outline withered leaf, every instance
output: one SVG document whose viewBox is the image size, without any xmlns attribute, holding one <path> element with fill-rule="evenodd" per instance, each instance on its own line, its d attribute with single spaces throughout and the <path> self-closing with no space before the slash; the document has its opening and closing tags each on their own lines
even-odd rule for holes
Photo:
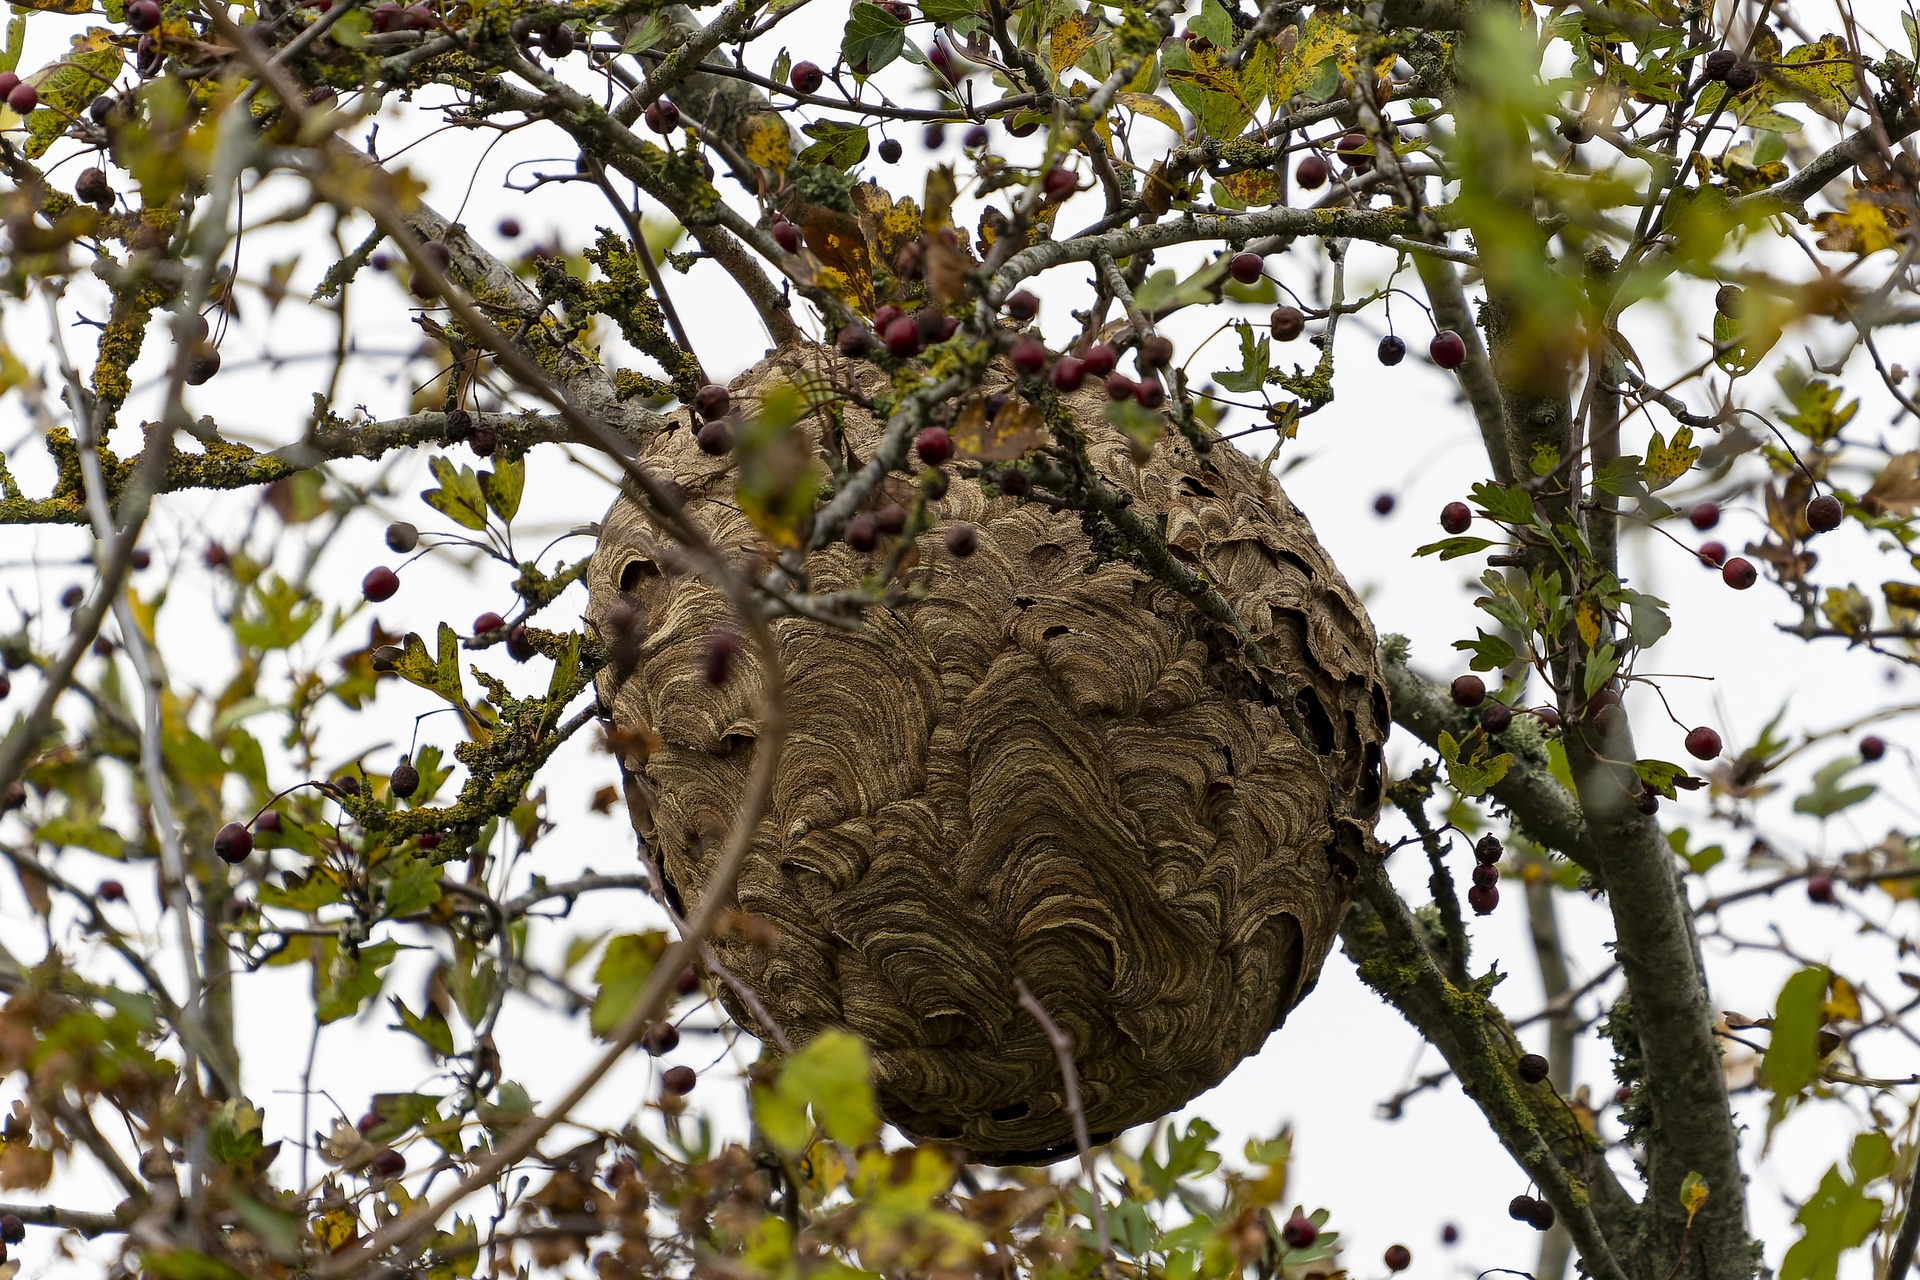
<svg viewBox="0 0 1920 1280">
<path fill-rule="evenodd" d="M 1896 455 L 1889 461 L 1860 500 L 1861 507 L 1876 514 L 1892 515 L 1902 518 L 1912 517 L 1920 507 L 1920 452 L 1905 452 Z"/>
<path fill-rule="evenodd" d="M 1010 399 L 989 421 L 984 398 L 975 398 L 968 401 L 957 416 L 952 433 L 956 446 L 965 454 L 986 461 L 1006 461 L 1014 459 L 1043 443 L 1047 437 L 1043 415 L 1035 406 L 1023 399 Z"/>
</svg>

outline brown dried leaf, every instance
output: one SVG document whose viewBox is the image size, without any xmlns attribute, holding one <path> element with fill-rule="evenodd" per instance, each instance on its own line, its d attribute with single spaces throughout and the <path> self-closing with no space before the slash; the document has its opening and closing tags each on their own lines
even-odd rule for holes
<svg viewBox="0 0 1920 1280">
<path fill-rule="evenodd" d="M 965 454 L 986 461 L 1007 461 L 1017 458 L 1047 440 L 1044 418 L 1035 406 L 1023 399 L 1009 399 L 989 423 L 984 399 L 976 398 L 967 402 L 958 415 L 952 433 L 956 446 Z"/>
<path fill-rule="evenodd" d="M 960 248 L 951 228 L 944 228 L 929 238 L 925 250 L 924 269 L 928 295 L 935 304 L 944 307 L 960 301 L 965 297 L 965 282 L 969 261 Z"/>
<path fill-rule="evenodd" d="M 1907 452 L 1894 455 L 1860 500 L 1861 507 L 1873 513 L 1908 518 L 1920 510 L 1920 452 Z"/>
<path fill-rule="evenodd" d="M 820 287 L 839 293 L 849 305 L 862 314 L 870 314 L 875 307 L 871 255 L 866 237 L 859 221 L 850 215 L 819 205 L 809 205 L 802 208 L 794 221 L 801 227 L 806 245 L 826 270 L 838 276 L 820 276 Z"/>
</svg>

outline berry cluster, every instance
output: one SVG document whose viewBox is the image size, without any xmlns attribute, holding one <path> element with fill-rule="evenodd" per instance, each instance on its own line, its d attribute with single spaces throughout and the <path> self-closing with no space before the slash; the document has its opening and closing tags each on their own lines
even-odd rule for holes
<svg viewBox="0 0 1920 1280">
<path fill-rule="evenodd" d="M 1497 907 L 1499 900 L 1497 864 L 1504 855 L 1503 845 L 1497 837 L 1490 833 L 1481 837 L 1474 847 L 1475 865 L 1472 874 L 1472 883 L 1467 895 L 1469 904 L 1478 916 L 1490 915 Z"/>
<path fill-rule="evenodd" d="M 1542 1232 L 1551 1229 L 1555 1222 L 1555 1212 L 1550 1204 L 1533 1196 L 1524 1194 L 1514 1197 L 1509 1203 L 1509 1214 L 1513 1219 L 1523 1222 Z"/>
</svg>

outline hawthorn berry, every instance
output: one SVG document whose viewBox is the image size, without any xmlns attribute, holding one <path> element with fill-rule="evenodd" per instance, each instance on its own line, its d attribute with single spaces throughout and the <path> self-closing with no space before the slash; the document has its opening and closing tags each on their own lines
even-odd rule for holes
<svg viewBox="0 0 1920 1280">
<path fill-rule="evenodd" d="M 1038 374 L 1046 367 L 1048 356 L 1045 346 L 1034 338 L 1020 338 L 1014 343 L 1009 353 L 1009 360 L 1016 370 L 1022 374 L 1030 376 Z"/>
<path fill-rule="evenodd" d="M 1478 675 L 1467 673 L 1457 677 L 1451 682 L 1450 691 L 1453 701 L 1461 707 L 1470 708 L 1480 705 L 1487 693 L 1484 680 Z"/>
<path fill-rule="evenodd" d="M 817 64 L 811 61 L 801 61 L 792 67 L 789 76 L 789 83 L 798 92 L 809 95 L 817 93 L 824 83 L 824 70 Z"/>
<path fill-rule="evenodd" d="M 918 353 L 921 346 L 921 338 L 917 325 L 910 317 L 898 316 L 887 325 L 882 335 L 890 353 L 898 358 L 909 358 Z"/>
<path fill-rule="evenodd" d="M 1374 512 L 1383 517 L 1391 514 L 1395 507 L 1396 501 L 1393 495 L 1388 493 L 1378 494 L 1372 504 Z"/>
<path fill-rule="evenodd" d="M 877 521 L 872 514 L 861 512 L 850 518 L 845 529 L 845 540 L 855 551 L 868 552 L 874 550 L 878 542 L 878 532 Z"/>
<path fill-rule="evenodd" d="M 1303 1214 L 1295 1213 L 1284 1223 L 1281 1233 L 1283 1240 L 1290 1249 L 1300 1250 L 1311 1246 L 1317 1238 L 1319 1229 L 1311 1219 Z"/>
<path fill-rule="evenodd" d="M 1451 535 L 1459 535 L 1465 533 L 1470 526 L 1473 519 L 1471 509 L 1463 502 L 1455 501 L 1447 504 L 1443 507 L 1440 517 L 1440 522 L 1445 532 Z"/>
<path fill-rule="evenodd" d="M 110 879 L 101 881 L 97 889 L 98 896 L 105 902 L 119 902 L 126 898 L 124 886 L 119 880 Z M 18 1239 L 8 1237 L 6 1230 L 6 1219 L 0 1219 L 0 1240 L 5 1240 L 9 1243 L 18 1243 Z"/>
<path fill-rule="evenodd" d="M 472 632 L 476 637 L 489 635 L 504 628 L 506 624 L 502 616 L 498 612 L 488 611 L 477 616 L 472 625 Z"/>
<path fill-rule="evenodd" d="M 642 1046 L 647 1053 L 654 1056 L 661 1056 L 673 1050 L 680 1042 L 680 1031 L 670 1022 L 662 1021 L 654 1024 L 643 1034 L 641 1041 Z"/>
<path fill-rule="evenodd" d="M 410 798 L 417 792 L 421 780 L 419 772 L 409 759 L 403 757 L 393 770 L 389 780 L 389 786 L 391 793 L 402 799 Z"/>
<path fill-rule="evenodd" d="M 522 226 L 517 219 L 510 217 L 504 217 L 497 223 L 497 233 L 504 239 L 517 239 L 522 232 Z"/>
<path fill-rule="evenodd" d="M 1843 520 L 1844 510 L 1839 500 L 1831 494 L 1823 494 L 1811 500 L 1806 509 L 1805 516 L 1810 529 L 1816 532 L 1826 532 L 1837 528 Z"/>
<path fill-rule="evenodd" d="M 1497 736 L 1503 733 L 1511 726 L 1513 715 L 1512 709 L 1500 702 L 1490 702 L 1483 709 L 1480 720 L 1481 727 L 1489 736 Z"/>
<path fill-rule="evenodd" d="M 1730 67 L 1725 77 L 1729 92 L 1736 94 L 1744 93 L 1755 85 L 1759 78 L 1759 69 L 1756 63 L 1745 60 L 1738 60 Z"/>
<path fill-rule="evenodd" d="M 879 142 L 878 151 L 879 160 L 890 165 L 896 163 L 901 159 L 903 152 L 903 146 L 897 139 L 887 138 Z"/>
<path fill-rule="evenodd" d="M 701 980 L 698 971 L 692 967 L 687 967 L 676 977 L 675 990 L 680 996 L 688 996 L 699 990 L 701 985 Z"/>
<path fill-rule="evenodd" d="M 1721 510 L 1718 502 L 1704 501 L 1693 506 L 1688 513 L 1689 522 L 1697 531 L 1708 531 L 1715 527 L 1721 518 Z"/>
<path fill-rule="evenodd" d="M 525 625 L 516 625 L 507 633 L 506 648 L 509 655 L 515 662 L 527 662 L 537 653 L 531 643 Z"/>
<path fill-rule="evenodd" d="M 1543 1055 L 1528 1053 L 1519 1058 L 1516 1065 L 1516 1073 L 1523 1082 L 1529 1084 L 1537 1084 L 1547 1079 L 1550 1071 L 1550 1064 Z"/>
<path fill-rule="evenodd" d="M 1522 1194 L 1514 1197 L 1510 1200 L 1508 1211 L 1511 1218 L 1517 1221 L 1525 1222 L 1529 1221 L 1534 1200 L 1531 1196 Z"/>
<path fill-rule="evenodd" d="M 932 151 L 940 149 L 944 144 L 946 133 L 944 123 L 936 121 L 927 125 L 923 133 L 923 144 L 927 150 Z"/>
<path fill-rule="evenodd" d="M 1014 497 L 1022 496 L 1029 492 L 1030 482 L 1025 472 L 1010 467 L 995 474 L 995 483 L 1002 493 Z"/>
<path fill-rule="evenodd" d="M 399 585 L 398 575 L 390 567 L 378 566 L 368 572 L 363 579 L 362 588 L 363 597 L 370 602 L 378 603 L 389 599 L 397 592 Z"/>
<path fill-rule="evenodd" d="M 184 374 L 185 384 L 196 386 L 203 385 L 217 375 L 221 366 L 221 357 L 218 347 L 206 342 L 199 342 L 189 349 Z"/>
<path fill-rule="evenodd" d="M 1660 795 L 1649 786 L 1644 785 L 1635 797 L 1635 804 L 1638 811 L 1644 815 L 1650 816 L 1658 812 L 1660 801 Z"/>
<path fill-rule="evenodd" d="M 897 503 L 890 503 L 876 512 L 874 517 L 876 526 L 883 535 L 890 536 L 898 536 L 904 531 L 908 517 L 908 509 Z"/>
<path fill-rule="evenodd" d="M 1395 1273 L 1406 1270 L 1411 1264 L 1411 1252 L 1405 1245 L 1396 1244 L 1388 1247 L 1384 1252 L 1383 1260 L 1389 1271 Z"/>
<path fill-rule="evenodd" d="M 1707 81 L 1722 82 L 1726 81 L 1731 70 L 1739 61 L 1739 55 L 1730 49 L 1717 49 L 1708 53 L 1703 61 L 1702 68 L 1703 79 Z"/>
<path fill-rule="evenodd" d="M 63 607 L 69 610 L 77 609 L 83 602 L 85 598 L 85 590 L 77 584 L 71 585 L 64 589 L 60 597 L 60 602 Z"/>
<path fill-rule="evenodd" d="M 683 1097 L 693 1091 L 698 1078 L 692 1068 L 682 1065 L 669 1068 L 662 1073 L 661 1082 L 663 1091 L 670 1096 Z"/>
<path fill-rule="evenodd" d="M 541 49 L 551 57 L 557 59 L 569 56 L 575 51 L 576 42 L 573 30 L 564 23 L 556 23 L 545 28 L 541 35 Z"/>
<path fill-rule="evenodd" d="M 1474 885 L 1497 885 L 1500 875 L 1498 867 L 1488 864 L 1476 863 L 1471 872 L 1471 880 Z"/>
<path fill-rule="evenodd" d="M 1887 748 L 1886 742 L 1877 735 L 1866 735 L 1859 740 L 1858 750 L 1863 759 L 1869 762 L 1877 761 L 1883 757 Z"/>
<path fill-rule="evenodd" d="M 1721 736 L 1709 726 L 1698 726 L 1689 731 L 1685 740 L 1686 750 L 1697 759 L 1710 760 L 1718 756 L 1722 748 Z"/>
<path fill-rule="evenodd" d="M 1078 179 L 1073 171 L 1063 166 L 1054 166 L 1047 171 L 1042 180 L 1043 191 L 1048 198 L 1056 201 L 1064 199 L 1078 191 Z"/>
<path fill-rule="evenodd" d="M 1006 298 L 1005 305 L 1009 317 L 1020 323 L 1029 323 L 1036 317 L 1040 308 L 1039 299 L 1028 290 L 1018 290 Z"/>
<path fill-rule="evenodd" d="M 385 542 L 389 549 L 399 554 L 411 553 L 419 544 L 419 533 L 417 527 L 408 522 L 396 521 L 388 525 L 385 532 Z"/>
<path fill-rule="evenodd" d="M 1022 138 L 1029 136 L 1039 128 L 1039 120 L 1030 118 L 1017 121 L 1012 115 L 1004 118 L 1003 122 L 1008 133 L 1013 137 Z"/>
<path fill-rule="evenodd" d="M 1745 590 L 1754 585 L 1758 577 L 1758 571 L 1752 563 L 1743 557 L 1734 557 L 1727 560 L 1722 567 L 1722 576 L 1727 585 L 1737 590 Z"/>
<path fill-rule="evenodd" d="M 1450 1222 L 1443 1225 L 1441 1231 L 1441 1240 L 1444 1245 L 1451 1246 L 1458 1243 L 1460 1236 L 1460 1231 L 1457 1225 Z"/>
<path fill-rule="evenodd" d="M 1154 376 L 1148 376 L 1138 381 L 1134 393 L 1136 402 L 1146 409 L 1158 409 L 1165 404 L 1165 389 L 1159 378 Z"/>
<path fill-rule="evenodd" d="M 1808 899 L 1816 904 L 1831 905 L 1835 900 L 1834 883 L 1831 875 L 1821 872 L 1809 876 L 1806 882 L 1806 891 Z"/>
<path fill-rule="evenodd" d="M 1499 893 L 1497 886 L 1476 884 L 1470 888 L 1467 895 L 1469 904 L 1477 915 L 1484 916 L 1490 914 L 1498 907 Z"/>
<path fill-rule="evenodd" d="M 741 647 L 740 637 L 730 630 L 717 629 L 708 634 L 702 648 L 702 676 L 708 684 L 717 686 L 725 683 L 730 675 L 733 662 Z"/>
<path fill-rule="evenodd" d="M 145 33 L 153 30 L 159 26 L 162 20 L 162 11 L 158 0 L 132 0 L 126 6 L 124 12 L 126 22 L 129 28 L 138 33 Z"/>
<path fill-rule="evenodd" d="M 246 826 L 237 822 L 229 822 L 220 828 L 213 841 L 213 849 L 217 856 L 230 865 L 236 865 L 244 861 L 252 852 L 254 845 L 253 836 Z"/>
<path fill-rule="evenodd" d="M 1122 401 L 1133 398 L 1137 389 L 1137 384 L 1126 374 L 1117 371 L 1107 375 L 1104 381 L 1105 389 L 1111 401 Z"/>
<path fill-rule="evenodd" d="M 406 1168 L 406 1158 L 398 1151 L 388 1148 L 376 1155 L 372 1161 L 370 1167 L 374 1175 L 384 1178 L 395 1178 L 404 1173 Z"/>
<path fill-rule="evenodd" d="M 1270 315 L 1270 327 L 1273 337 L 1280 341 L 1293 341 L 1303 334 L 1305 326 L 1305 315 L 1298 308 L 1291 306 L 1277 306 Z"/>
<path fill-rule="evenodd" d="M 937 467 L 949 460 L 955 451 L 952 438 L 946 427 L 930 426 L 921 430 L 915 437 L 915 452 L 928 466 Z"/>
<path fill-rule="evenodd" d="M 947 550 L 956 557 L 964 559 L 973 555 L 978 548 L 979 542 L 979 534 L 977 526 L 963 521 L 949 526 L 943 534 L 943 542 Z"/>
<path fill-rule="evenodd" d="M 928 501 L 939 501 L 945 497 L 949 489 L 949 479 L 943 471 L 930 467 L 922 472 L 919 478 L 921 490 Z"/>
<path fill-rule="evenodd" d="M 472 414 L 465 409 L 457 407 L 446 412 L 444 419 L 446 437 L 450 443 L 459 443 L 471 440 L 475 429 L 475 422 Z"/>
<path fill-rule="evenodd" d="M 1440 330 L 1430 341 L 1429 355 L 1435 364 L 1445 370 L 1457 370 L 1464 362 L 1466 350 L 1463 338 L 1454 330 Z"/>
<path fill-rule="evenodd" d="M 1498 862 L 1504 855 L 1503 843 L 1494 835 L 1489 833 L 1484 835 L 1476 842 L 1474 850 L 1476 862 L 1482 865 L 1492 865 Z"/>
<path fill-rule="evenodd" d="M 109 178 L 103 169 L 96 166 L 84 169 L 75 181 L 74 190 L 76 197 L 88 203 L 102 205 L 111 202 L 114 194 Z"/>
<path fill-rule="evenodd" d="M 1171 360 L 1175 351 L 1172 342 L 1163 336 L 1155 334 L 1141 340 L 1136 357 L 1136 363 L 1142 370 L 1152 370 L 1165 367 Z"/>
<path fill-rule="evenodd" d="M 1697 555 L 1702 564 L 1711 568 L 1719 568 L 1727 562 L 1728 550 L 1724 544 L 1718 541 L 1710 541 L 1700 546 Z"/>
<path fill-rule="evenodd" d="M 1100 379 L 1106 378 L 1116 367 L 1118 354 L 1111 345 L 1104 343 L 1096 343 L 1088 348 L 1081 358 L 1085 372 L 1089 376 Z"/>
<path fill-rule="evenodd" d="M 870 348 L 870 340 L 867 330 L 855 323 L 850 323 L 842 327 L 836 338 L 836 348 L 841 355 L 851 359 L 865 356 Z"/>
<path fill-rule="evenodd" d="M 1302 190 L 1316 190 L 1325 185 L 1331 175 L 1331 165 L 1322 155 L 1310 153 L 1301 159 L 1295 170 L 1295 180 Z"/>
<path fill-rule="evenodd" d="M 496 452 L 498 445 L 498 429 L 494 426 L 483 423 L 475 427 L 468 445 L 476 455 L 482 457 L 490 457 Z"/>
<path fill-rule="evenodd" d="M 1251 285 L 1263 277 L 1264 262 L 1260 255 L 1252 252 L 1242 252 L 1231 259 L 1229 265 L 1229 273 L 1235 281 L 1245 285 Z"/>
<path fill-rule="evenodd" d="M 1406 353 L 1405 341 L 1392 333 L 1381 339 L 1377 349 L 1377 357 L 1382 366 L 1393 367 L 1402 362 Z"/>
<path fill-rule="evenodd" d="M 137 548 L 131 553 L 130 560 L 131 568 L 137 571 L 141 571 L 150 567 L 152 559 L 151 552 L 145 548 Z"/>
<path fill-rule="evenodd" d="M 279 834 L 282 829 L 282 820 L 278 811 L 268 809 L 255 820 L 254 827 L 258 834 Z"/>
<path fill-rule="evenodd" d="M 724 416 L 730 407 L 730 395 L 726 387 L 717 384 L 709 383 L 699 388 L 694 398 L 694 406 L 701 418 L 710 421 Z"/>
<path fill-rule="evenodd" d="M 802 234 L 800 228 L 790 221 L 783 220 L 772 225 L 771 230 L 772 235 L 779 247 L 785 252 L 791 254 L 798 253 L 802 245 Z"/>
<path fill-rule="evenodd" d="M 985 149 L 989 145 L 990 139 L 990 132 L 984 124 L 976 124 L 969 127 L 963 138 L 963 145 L 966 149 L 976 151 Z"/>
<path fill-rule="evenodd" d="M 680 124 L 680 112 L 676 105 L 668 99 L 661 98 L 649 105 L 644 112 L 644 119 L 647 126 L 653 132 L 663 135 L 673 132 Z"/>
<path fill-rule="evenodd" d="M 1339 158 L 1351 168 L 1362 168 L 1371 162 L 1365 150 L 1369 142 L 1364 135 L 1356 131 L 1344 134 L 1336 144 L 1335 151 Z"/>
<path fill-rule="evenodd" d="M 1083 361 L 1072 356 L 1062 356 L 1055 363 L 1051 372 L 1051 380 L 1054 387 L 1064 393 L 1070 393 L 1077 390 L 1082 384 L 1086 371 Z"/>
<path fill-rule="evenodd" d="M 10 676 L 3 671 L 0 671 L 0 700 L 4 700 L 11 692 L 11 681 Z"/>
</svg>

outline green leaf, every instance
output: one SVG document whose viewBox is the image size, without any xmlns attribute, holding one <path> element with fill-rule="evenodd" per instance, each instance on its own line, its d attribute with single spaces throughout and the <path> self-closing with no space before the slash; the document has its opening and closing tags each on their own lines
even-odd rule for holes
<svg viewBox="0 0 1920 1280">
<path fill-rule="evenodd" d="M 478 476 L 472 468 L 463 465 L 457 468 L 443 456 L 435 455 L 429 459 L 429 467 L 440 487 L 421 492 L 422 500 L 463 527 L 477 531 L 485 528 L 487 521 L 487 501 Z"/>
<path fill-rule="evenodd" d="M 437 693 L 450 703 L 465 709 L 465 704 L 458 654 L 458 636 L 447 623 L 441 622 L 437 631 L 438 657 L 430 657 L 420 636 L 410 632 L 403 641 L 403 655 L 394 668 L 401 677 L 418 686 Z"/>
<path fill-rule="evenodd" d="M 591 1007 L 590 1026 L 595 1035 L 608 1038 L 626 1019 L 635 1005 L 648 976 L 667 945 L 664 935 L 656 930 L 644 933 L 617 935 L 609 940 L 594 975 L 598 990 Z"/>
<path fill-rule="evenodd" d="M 1473 671 L 1487 671 L 1503 669 L 1516 661 L 1518 656 L 1512 645 L 1504 639 L 1480 630 L 1476 640 L 1455 640 L 1452 647 L 1474 654 L 1470 666 Z"/>
<path fill-rule="evenodd" d="M 1585 699 L 1591 699 L 1613 676 L 1619 668 L 1619 658 L 1615 645 L 1609 643 L 1598 646 L 1589 657 L 1583 676 L 1583 691 Z"/>
<path fill-rule="evenodd" d="M 445 1016 L 431 1006 L 425 1015 L 416 1015 L 397 997 L 391 997 L 390 1003 L 400 1021 L 397 1029 L 412 1035 L 441 1057 L 451 1057 L 455 1051 L 451 1028 Z"/>
<path fill-rule="evenodd" d="M 429 861 L 406 854 L 396 854 L 381 863 L 382 868 L 395 867 L 384 886 L 384 903 L 387 916 L 397 918 L 412 915 L 438 902 L 442 896 L 439 884 L 439 868 Z"/>
<path fill-rule="evenodd" d="M 509 459 L 496 463 L 494 470 L 479 472 L 478 479 L 485 502 L 503 521 L 511 522 L 519 508 L 525 481 L 525 465 L 522 459 Z"/>
<path fill-rule="evenodd" d="M 922 13 L 927 20 L 939 25 L 949 25 L 977 16 L 980 11 L 979 0 L 932 0 L 919 6 Z"/>
<path fill-rule="evenodd" d="M 248 597 L 249 609 L 233 619 L 230 625 L 233 636 L 241 645 L 266 651 L 285 650 L 298 642 L 322 616 L 324 608 L 320 601 L 276 574 L 263 583 L 256 583 Z"/>
<path fill-rule="evenodd" d="M 900 56 L 905 42 L 904 25 L 898 17 L 868 0 L 858 0 L 852 7 L 843 35 L 841 54 L 856 77 L 864 78 L 873 75 Z"/>
<path fill-rule="evenodd" d="M 1884 1170 L 1891 1157 L 1891 1145 L 1882 1134 L 1864 1133 L 1856 1137 L 1850 1159 L 1855 1176 L 1848 1180 L 1837 1164 L 1829 1168 L 1812 1197 L 1796 1213 L 1795 1222 L 1803 1228 L 1803 1236 L 1789 1248 L 1782 1261 L 1777 1280 L 1836 1280 L 1841 1255 L 1865 1242 L 1882 1222 L 1886 1208 L 1880 1200 L 1865 1193 L 1866 1186 L 1881 1173 L 1868 1173 L 1866 1169 Z"/>
<path fill-rule="evenodd" d="M 1237 393 L 1250 393 L 1263 386 L 1270 368 L 1270 342 L 1264 335 L 1256 339 L 1252 326 L 1246 322 L 1237 322 L 1234 326 L 1239 335 L 1241 350 L 1241 367 L 1239 371 L 1219 370 L 1214 373 L 1215 381 L 1227 391 Z"/>
<path fill-rule="evenodd" d="M 389 941 L 363 946 L 356 950 L 341 948 L 335 938 L 321 939 L 314 965 L 315 1000 L 318 1021 L 325 1024 L 355 1015 L 367 1000 L 378 994 L 383 980 L 381 970 L 391 962 L 400 949 L 398 943 Z"/>
<path fill-rule="evenodd" d="M 1474 536 L 1462 535 L 1449 537 L 1422 546 L 1414 553 L 1416 557 L 1438 554 L 1443 561 L 1452 560 L 1483 551 L 1495 544 L 1494 540 Z"/>
<path fill-rule="evenodd" d="M 1702 781 L 1694 777 L 1684 766 L 1654 759 L 1645 759 L 1634 762 L 1633 768 L 1636 775 L 1648 786 L 1667 799 L 1675 798 L 1677 787 L 1692 790 L 1698 789 Z"/>
<path fill-rule="evenodd" d="M 1593 472 L 1593 485 L 1602 491 L 1617 496 L 1637 496 L 1646 489 L 1641 475 L 1641 462 L 1638 457 L 1620 456 L 1608 460 Z"/>
<path fill-rule="evenodd" d="M 207 1153 L 213 1160 L 230 1168 L 252 1171 L 254 1162 L 264 1151 L 261 1112 L 243 1098 L 227 1100 L 216 1109 L 206 1131 Z"/>
<path fill-rule="evenodd" d="M 670 28 L 665 16 L 656 11 L 647 15 L 645 19 L 634 27 L 621 48 L 622 55 L 636 54 L 656 46 L 669 32 Z"/>
<path fill-rule="evenodd" d="M 28 158 L 39 158 L 96 97 L 111 89 L 119 74 L 124 56 L 114 33 L 106 28 L 94 27 L 73 38 L 69 52 L 57 62 L 23 79 L 38 89 L 40 105 L 27 119 L 27 139 L 24 149 Z"/>
<path fill-rule="evenodd" d="M 839 1030 L 827 1030 L 781 1064 L 780 1074 L 771 1089 L 757 1085 L 754 1091 L 756 1113 L 771 1140 L 789 1155 L 797 1155 L 806 1148 L 812 1130 L 803 1120 L 803 1107 L 810 1106 L 815 1119 L 834 1141 L 856 1146 L 872 1141 L 879 1133 L 879 1120 L 870 1081 L 870 1065 L 864 1044 L 855 1036 Z"/>
<path fill-rule="evenodd" d="M 1484 482 L 1473 485 L 1469 496 L 1487 516 L 1499 522 L 1511 525 L 1532 525 L 1535 519 L 1533 499 L 1524 489 Z"/>
<path fill-rule="evenodd" d="M 1815 773 L 1811 790 L 1795 799 L 1793 806 L 1794 811 L 1811 815 L 1824 820 L 1871 797 L 1876 791 L 1875 784 L 1868 783 L 1848 787 L 1840 785 L 1845 776 L 1865 763 L 1860 757 L 1849 755 L 1837 758 Z"/>
<path fill-rule="evenodd" d="M 1671 629 L 1671 620 L 1665 611 L 1666 601 L 1632 589 L 1620 592 L 1621 600 L 1627 605 L 1629 614 L 1629 633 L 1634 645 L 1643 650 L 1652 646 Z"/>
<path fill-rule="evenodd" d="M 1142 312 L 1151 317 L 1180 307 L 1207 304 L 1214 300 L 1213 286 L 1201 281 L 1197 275 L 1181 281 L 1171 268 L 1163 268 L 1151 272 L 1135 291 L 1135 301 Z"/>
<path fill-rule="evenodd" d="M 1460 743 L 1448 732 L 1442 731 L 1437 745 L 1447 770 L 1450 783 L 1460 794 L 1471 798 L 1484 794 L 1504 778 L 1511 766 L 1513 757 L 1509 752 L 1490 757 L 1486 735 L 1474 734 L 1474 749 L 1470 756 L 1463 756 Z"/>
<path fill-rule="evenodd" d="M 1787 979 L 1775 1004 L 1770 1041 L 1759 1070 L 1758 1079 L 1773 1095 L 1768 1130 L 1777 1125 L 1802 1090 L 1818 1076 L 1821 1061 L 1819 1037 L 1824 1025 L 1824 999 L 1832 974 L 1827 968 L 1815 966 L 1802 969 Z"/>
<path fill-rule="evenodd" d="M 1670 443 L 1658 430 L 1654 431 L 1647 448 L 1643 474 L 1643 478 L 1649 490 L 1657 491 L 1671 484 L 1687 473 L 1703 451 L 1692 443 L 1693 434 L 1690 426 L 1682 425 L 1677 427 Z"/>
<path fill-rule="evenodd" d="M 804 149 L 797 158 L 798 164 L 824 166 L 844 171 L 851 168 L 867 155 L 870 146 L 867 127 L 825 119 L 802 126 L 802 133 L 817 140 Z"/>
</svg>

